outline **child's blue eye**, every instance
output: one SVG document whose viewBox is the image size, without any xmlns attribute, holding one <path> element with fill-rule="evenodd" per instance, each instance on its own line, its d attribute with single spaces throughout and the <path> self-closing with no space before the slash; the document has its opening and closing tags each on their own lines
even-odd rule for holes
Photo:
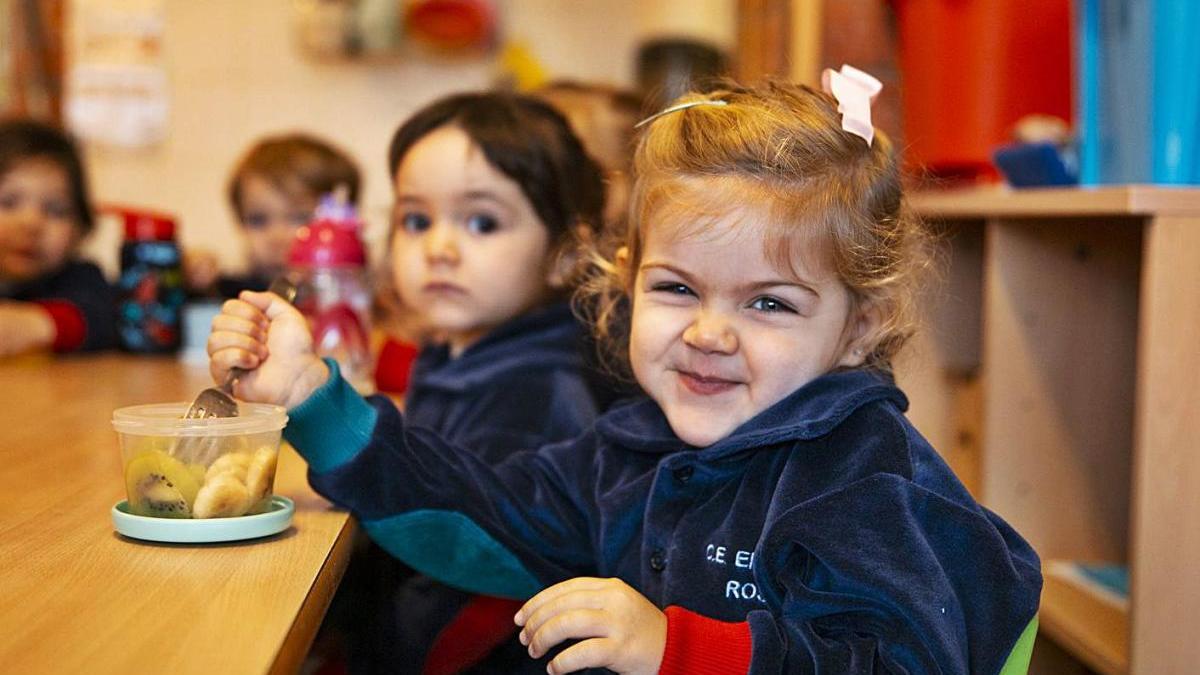
<svg viewBox="0 0 1200 675">
<path fill-rule="evenodd" d="M 21 197 L 16 194 L 6 194 L 0 197 L 0 208 L 1 208 L 7 211 L 17 209 L 21 201 Z"/>
<path fill-rule="evenodd" d="M 431 220 L 423 214 L 417 213 L 405 213 L 401 220 L 401 225 L 406 232 L 413 233 L 419 233 L 428 230 L 431 225 Z"/>
<path fill-rule="evenodd" d="M 778 299 L 770 296 L 762 296 L 752 301 L 749 307 L 753 309 L 769 313 L 785 312 L 786 313 L 797 313 L 796 310 L 789 305 Z"/>
<path fill-rule="evenodd" d="M 473 214 L 467 220 L 467 230 L 473 234 L 489 234 L 499 229 L 499 223 L 497 219 L 487 214 Z"/>
<path fill-rule="evenodd" d="M 652 286 L 652 291 L 659 292 L 663 292 L 675 295 L 694 295 L 693 291 L 686 285 L 678 282 L 664 282 Z"/>
<path fill-rule="evenodd" d="M 294 227 L 300 227 L 308 224 L 312 218 L 311 219 L 311 214 L 300 211 L 289 214 L 287 219 L 290 225 Z"/>
</svg>

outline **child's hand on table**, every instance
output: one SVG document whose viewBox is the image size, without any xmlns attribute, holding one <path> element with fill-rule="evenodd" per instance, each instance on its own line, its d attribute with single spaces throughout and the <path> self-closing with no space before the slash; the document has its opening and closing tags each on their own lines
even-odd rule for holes
<svg viewBox="0 0 1200 675">
<path fill-rule="evenodd" d="M 567 639 L 583 639 L 579 643 L 561 652 L 549 665 L 549 672 L 556 675 L 594 667 L 605 667 L 620 673 L 657 673 L 665 650 L 667 623 L 666 615 L 644 597 L 621 580 L 579 577 L 552 586 L 535 595 L 519 610 L 513 620 L 523 628 L 519 636 L 521 643 L 528 646 L 530 655 L 535 658 L 541 657 L 553 646 Z"/>
<path fill-rule="evenodd" d="M 244 400 L 271 403 L 291 408 L 302 402 L 329 379 L 329 369 L 315 354 L 312 337 L 305 317 L 294 307 L 272 293 L 243 291 L 237 299 L 227 301 L 214 319 L 206 348 L 210 357 L 210 371 L 216 383 L 223 382 L 230 368 L 237 367 L 250 371 L 239 377 L 234 386 L 234 395 Z"/>
<path fill-rule="evenodd" d="M 55 340 L 56 328 L 52 318 L 43 308 L 33 303 L 0 300 L 0 357 L 14 355 L 36 349 L 49 347 Z"/>
</svg>

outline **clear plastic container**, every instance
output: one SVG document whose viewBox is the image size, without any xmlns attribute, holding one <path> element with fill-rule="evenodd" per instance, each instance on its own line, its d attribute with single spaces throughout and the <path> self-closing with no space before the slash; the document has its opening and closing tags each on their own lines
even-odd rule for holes
<svg viewBox="0 0 1200 675">
<path fill-rule="evenodd" d="M 288 419 L 284 408 L 268 404 L 239 403 L 239 416 L 230 418 L 183 419 L 188 402 L 132 406 L 116 410 L 113 415 L 113 425 L 119 436 L 129 512 L 136 515 L 170 518 L 220 518 L 259 513 L 269 507 L 277 463 L 281 432 Z"/>
</svg>

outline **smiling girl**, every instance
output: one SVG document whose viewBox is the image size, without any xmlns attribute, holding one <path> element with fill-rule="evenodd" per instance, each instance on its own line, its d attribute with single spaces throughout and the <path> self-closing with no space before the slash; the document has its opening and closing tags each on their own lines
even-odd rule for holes
<svg viewBox="0 0 1200 675">
<path fill-rule="evenodd" d="M 889 141 L 861 118 L 869 96 L 841 78 L 831 78 L 839 98 L 801 86 L 774 84 L 691 95 L 650 120 L 637 149 L 630 224 L 612 258 L 600 260 L 590 302 L 598 334 L 616 347 L 647 396 L 605 413 L 579 440 L 515 454 L 492 466 L 465 449 L 412 425 L 382 399 L 364 400 L 297 338 L 298 319 L 290 308 L 269 295 L 247 298 L 269 329 L 265 360 L 258 339 L 218 332 L 210 343 L 213 374 L 219 379 L 231 366 L 260 367 L 241 393 L 293 406 L 286 436 L 309 461 L 313 487 L 356 513 L 393 554 L 438 577 L 471 589 L 530 600 L 514 616 L 531 657 L 541 657 L 565 641 L 578 640 L 552 658 L 551 674 L 598 666 L 629 673 L 929 672 L 997 673 L 1036 614 L 1041 583 L 1038 557 L 1024 540 L 998 517 L 977 504 L 904 415 L 906 400 L 892 380 L 890 362 L 912 332 L 914 291 L 929 258 L 926 237 L 904 207 L 896 159 Z"/>
</svg>

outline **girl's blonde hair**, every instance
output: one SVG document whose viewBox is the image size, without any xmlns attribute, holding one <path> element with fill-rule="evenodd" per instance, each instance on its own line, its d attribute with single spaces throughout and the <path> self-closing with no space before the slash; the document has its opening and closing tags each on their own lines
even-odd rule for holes
<svg viewBox="0 0 1200 675">
<path fill-rule="evenodd" d="M 617 240 L 592 248 L 592 274 L 577 295 L 577 308 L 591 322 L 606 362 L 627 374 L 631 290 L 647 227 L 696 222 L 699 229 L 715 216 L 746 208 L 765 219 L 767 256 L 782 269 L 790 269 L 796 256 L 816 254 L 850 291 L 852 316 L 859 310 L 876 312 L 878 328 L 855 342 L 864 349 L 865 366 L 890 372 L 892 360 L 916 328 L 916 291 L 933 258 L 930 235 L 904 204 L 899 166 L 890 140 L 877 129 L 873 144 L 843 130 L 835 98 L 806 86 L 769 81 L 757 87 L 730 86 L 703 94 L 687 94 L 675 102 L 724 101 L 725 105 L 699 105 L 658 117 L 647 126 L 637 145 L 629 223 Z M 619 247 L 626 249 L 619 264 L 614 256 Z"/>
</svg>

